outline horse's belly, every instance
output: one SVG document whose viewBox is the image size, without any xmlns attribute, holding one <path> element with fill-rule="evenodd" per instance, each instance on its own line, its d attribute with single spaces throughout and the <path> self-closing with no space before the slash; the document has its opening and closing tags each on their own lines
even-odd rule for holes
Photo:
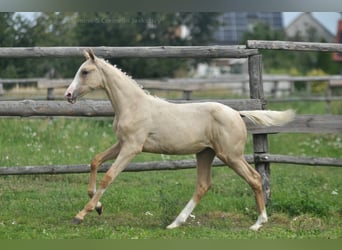
<svg viewBox="0 0 342 250">
<path fill-rule="evenodd" d="M 173 154 L 191 154 L 196 153 L 201 151 L 205 148 L 210 146 L 209 142 L 202 136 L 193 137 L 185 136 L 181 135 L 169 134 L 169 136 L 161 138 L 155 135 L 150 135 L 145 142 L 143 147 L 143 151 L 152 153 Z"/>
<path fill-rule="evenodd" d="M 143 151 L 147 152 L 169 154 L 190 154 L 199 152 L 208 147 L 211 147 L 210 142 L 212 137 L 212 133 L 211 129 L 214 121 L 211 112 L 218 105 L 214 104 L 183 104 L 168 104 L 168 105 L 160 107 L 153 117 L 153 122 L 143 148 Z"/>
</svg>

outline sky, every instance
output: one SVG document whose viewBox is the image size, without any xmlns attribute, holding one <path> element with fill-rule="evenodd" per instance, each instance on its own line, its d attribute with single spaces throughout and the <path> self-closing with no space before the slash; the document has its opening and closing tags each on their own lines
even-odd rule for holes
<svg viewBox="0 0 342 250">
<path fill-rule="evenodd" d="M 336 34 L 337 28 L 337 24 L 339 19 L 342 19 L 342 14 L 339 12 L 313 12 L 313 16 L 325 26 L 332 34 Z M 283 21 L 284 27 L 285 27 L 291 23 L 296 17 L 302 13 L 303 12 L 283 12 Z M 22 13 L 25 17 L 29 18 L 33 18 L 35 13 L 31 12 L 19 12 Z"/>
</svg>

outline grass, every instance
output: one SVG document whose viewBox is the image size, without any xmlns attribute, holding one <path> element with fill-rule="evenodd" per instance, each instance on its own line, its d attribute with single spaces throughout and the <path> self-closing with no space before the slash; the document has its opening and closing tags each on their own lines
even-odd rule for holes
<svg viewBox="0 0 342 250">
<path fill-rule="evenodd" d="M 342 188 L 341 169 L 333 167 L 311 167 L 291 165 L 272 164 L 271 171 L 272 201 L 268 207 L 269 221 L 258 233 L 247 229 L 256 221 L 255 202 L 249 186 L 227 167 L 213 168 L 213 187 L 203 199 L 185 225 L 175 230 L 164 229 L 177 215 L 191 197 L 195 185 L 196 173 L 194 169 L 175 171 L 159 171 L 132 173 L 122 173 L 104 195 L 102 201 L 105 207 L 103 215 L 89 214 L 81 225 L 75 226 L 70 224 L 71 219 L 88 199 L 87 194 L 88 174 L 12 176 L 0 176 L 0 202 L 2 209 L 0 216 L 0 239 L 198 239 L 293 239 L 342 238 Z M 38 119 L 0 119 L 0 166 L 15 166 L 89 163 L 94 154 L 105 149 L 115 142 L 110 120 L 54 118 Z M 324 157 L 341 157 L 342 142 L 341 135 L 280 134 L 270 136 L 270 153 Z M 314 103 L 312 105 L 292 104 L 273 104 L 268 107 L 275 109 L 294 108 L 300 113 L 324 113 L 324 104 Z M 140 154 L 134 161 L 148 161 L 189 158 L 194 156 L 171 156 L 147 154 Z M 251 135 L 249 136 L 246 153 L 252 153 Z M 99 173 L 98 180 L 104 175 Z"/>
<path fill-rule="evenodd" d="M 14 176 L 1 177 L 1 203 L 4 207 L 1 213 L 0 226 L 1 239 L 54 239 L 65 238 L 119 239 L 148 238 L 152 239 L 193 238 L 229 239 L 282 238 L 339 238 L 342 234 L 341 201 L 339 192 L 342 188 L 340 178 L 336 178 L 341 170 L 334 168 L 302 168 L 300 177 L 296 174 L 298 166 L 272 166 L 272 185 L 273 189 L 272 202 L 268 209 L 270 220 L 258 233 L 249 231 L 248 227 L 253 223 L 256 217 L 254 200 L 249 187 L 227 168 L 213 168 L 213 187 L 193 213 L 194 217 L 189 219 L 185 225 L 175 230 L 165 230 L 165 226 L 170 223 L 190 198 L 194 187 L 195 171 L 191 170 L 156 172 L 122 173 L 103 197 L 105 208 L 104 214 L 99 217 L 96 213 L 89 214 L 83 224 L 76 226 L 70 224 L 70 220 L 83 205 L 87 198 L 86 192 L 88 176 L 84 174 L 76 175 Z"/>
</svg>

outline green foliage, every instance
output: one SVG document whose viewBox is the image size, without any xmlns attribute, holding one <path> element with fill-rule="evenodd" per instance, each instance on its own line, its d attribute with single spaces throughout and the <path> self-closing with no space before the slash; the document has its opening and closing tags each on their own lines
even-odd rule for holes
<svg viewBox="0 0 342 250">
<path fill-rule="evenodd" d="M 156 12 L 87 12 L 87 13 L 43 12 L 37 13 L 34 20 L 28 20 L 13 13 L 0 13 L 0 30 L 3 39 L 1 39 L 0 46 L 4 47 L 27 47 L 28 46 L 167 46 L 207 45 L 214 41 L 212 35 L 216 27 L 220 26 L 217 17 L 219 13 L 211 13 L 200 12 L 200 13 L 176 12 L 176 13 L 156 13 Z M 295 67 L 300 75 L 306 75 L 311 69 L 322 69 L 326 74 L 339 74 L 342 66 L 336 62 L 333 62 L 331 53 L 326 52 L 291 52 L 291 51 L 262 50 L 265 73 L 282 72 L 287 73 Z M 2 78 L 16 78 L 17 77 L 42 77 L 53 67 L 58 74 L 55 77 L 72 78 L 82 59 L 59 58 L 58 59 L 11 59 L 11 58 L 0 60 L 0 75 Z M 200 60 L 199 59 L 113 59 L 111 62 L 120 66 L 123 70 L 138 78 L 171 77 L 178 73 L 174 73 L 180 70 L 187 72 L 191 66 Z M 287 37 L 284 30 L 274 30 L 269 25 L 263 23 L 257 23 L 250 30 L 244 34 L 241 44 L 245 44 L 248 39 L 260 39 L 260 40 L 292 40 L 300 41 L 304 39 L 299 34 L 295 37 Z M 189 29 L 190 35 L 184 37 L 180 36 L 180 27 L 185 26 Z M 310 41 L 322 41 L 313 30 L 308 31 L 311 38 L 315 40 Z M 200 59 L 201 61 L 207 61 L 208 59 Z"/>
<path fill-rule="evenodd" d="M 0 46 L 3 47 L 8 47 L 15 46 L 14 42 L 15 40 L 15 35 L 13 13 L 4 12 L 0 12 L 0 35 L 1 33 Z M 11 62 L 10 60 L 4 61 L 6 60 L 0 60 L 0 74 L 2 78 L 7 77 L 13 76 L 15 77 L 16 76 L 16 72 L 15 68 Z"/>
<path fill-rule="evenodd" d="M 254 25 L 251 30 L 247 31 L 243 34 L 241 43 L 246 45 L 247 40 L 287 40 L 286 33 L 282 30 L 276 30 L 271 28 L 268 24 L 259 22 Z M 285 53 L 281 51 L 273 50 L 264 50 L 260 52 L 262 52 L 263 58 L 263 62 L 264 68 L 266 73 L 276 70 L 289 68 L 292 66 L 293 62 L 289 53 Z"/>
<path fill-rule="evenodd" d="M 13 43 L 14 38 L 13 25 L 13 13 L 5 12 L 1 12 L 0 15 L 0 31 L 2 35 L 2 39 L 0 41 L 0 46 L 11 46 Z"/>
<path fill-rule="evenodd" d="M 213 30 L 218 24 L 215 18 L 218 14 L 212 13 L 140 13 L 124 12 L 102 13 L 83 13 L 79 14 L 76 20 L 77 25 L 75 29 L 78 45 L 87 46 L 165 46 L 205 45 L 212 41 L 212 36 Z M 188 70 L 189 63 L 193 60 L 177 59 L 110 59 L 111 63 L 118 65 L 130 74 L 138 78 L 149 77 L 158 77 L 173 76 L 176 70 L 181 69 Z M 181 25 L 186 25 L 191 32 L 191 36 L 183 38 L 179 36 L 178 32 Z"/>
<path fill-rule="evenodd" d="M 327 87 L 328 83 L 327 81 L 316 81 L 312 83 L 311 84 L 311 92 L 315 94 L 325 94 L 326 92 Z M 313 69 L 306 74 L 309 76 L 322 76 L 326 75 L 324 71 L 320 69 Z"/>
<path fill-rule="evenodd" d="M 175 13 L 105 12 L 96 13 L 92 12 L 82 13 L 56 12 L 44 12 L 36 15 L 34 20 L 28 20 L 12 13 L 0 13 L 0 31 L 5 38 L 0 42 L 0 46 L 12 47 L 17 46 L 130 46 L 204 45 L 211 43 L 213 30 L 219 24 L 216 20 L 217 13 L 189 13 L 185 12 Z M 23 77 L 42 77 L 53 67 L 57 73 L 56 77 L 72 77 L 80 63 L 81 59 L 50 59 L 2 59 L 0 63 L 0 76 L 8 78 Z M 195 60 L 175 59 L 115 59 L 110 62 L 118 65 L 134 77 L 172 77 L 179 68 L 187 72 L 188 66 Z M 191 36 L 180 37 L 179 28 L 184 24 L 189 28 Z"/>
<path fill-rule="evenodd" d="M 323 71 L 327 74 L 340 74 L 341 70 L 341 66 L 339 63 L 332 60 L 332 53 L 328 52 L 299 52 L 272 50 L 262 50 L 264 69 L 266 73 L 282 72 L 287 74 L 294 66 L 300 75 L 305 75 L 310 71 L 314 69 L 318 69 Z M 252 28 L 252 29 L 244 33 L 241 43 L 244 44 L 248 40 L 272 40 L 297 41 L 324 42 L 321 38 L 317 36 L 317 32 L 315 30 L 309 29 L 305 35 L 298 34 L 294 37 L 288 37 L 285 32 L 285 30 L 273 30 L 268 24 L 262 23 L 257 23 Z"/>
<path fill-rule="evenodd" d="M 75 45 L 74 28 L 73 21 L 76 15 L 65 12 L 41 13 L 36 15 L 35 20 L 28 20 L 19 15 L 15 15 L 11 13 L 2 13 L 0 15 L 0 19 L 7 20 L 1 23 L 8 25 L 6 30 L 4 37 L 9 38 L 10 39 L 4 39 L 0 45 L 6 47 L 21 47 L 44 46 L 71 46 Z M 47 72 L 53 67 L 58 73 L 55 77 L 72 77 L 74 74 L 76 69 L 80 63 L 80 59 L 38 59 L 9 59 L 0 59 L 0 76 L 3 78 L 17 78 L 40 77 L 44 77 Z"/>
</svg>

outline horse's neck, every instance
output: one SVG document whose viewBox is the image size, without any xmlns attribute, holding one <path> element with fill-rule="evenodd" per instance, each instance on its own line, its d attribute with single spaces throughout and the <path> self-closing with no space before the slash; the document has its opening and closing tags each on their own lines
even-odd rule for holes
<svg viewBox="0 0 342 250">
<path fill-rule="evenodd" d="M 142 102 L 147 96 L 145 92 L 128 76 L 119 69 L 106 63 L 103 66 L 105 77 L 105 85 L 104 87 L 108 97 L 112 104 L 114 111 L 117 115 L 121 114 L 123 111 L 128 110 L 133 107 L 137 105 L 137 103 Z"/>
</svg>

